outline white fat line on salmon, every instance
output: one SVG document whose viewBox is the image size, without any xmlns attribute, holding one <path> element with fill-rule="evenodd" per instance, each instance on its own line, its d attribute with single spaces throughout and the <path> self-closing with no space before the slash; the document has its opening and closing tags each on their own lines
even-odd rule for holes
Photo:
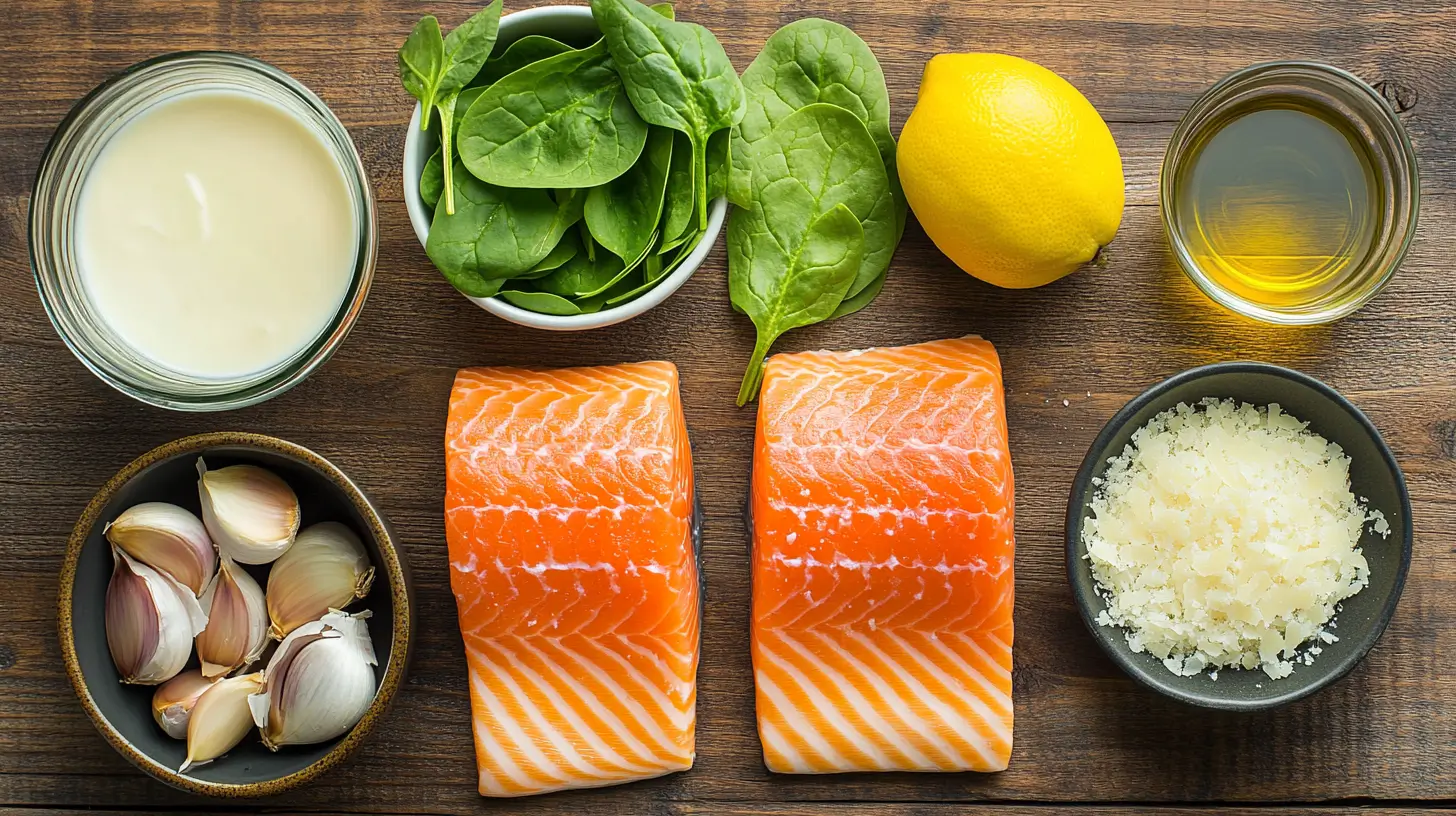
<svg viewBox="0 0 1456 816">
<path fill-rule="evenodd" d="M 837 770 L 853 770 L 853 764 L 836 749 L 804 714 L 769 677 L 767 672 L 759 670 L 755 672 L 757 688 L 770 704 L 771 711 L 759 714 L 765 716 L 777 715 L 796 738 L 805 743 L 822 757 L 825 762 Z"/>
<path fill-rule="evenodd" d="M 650 772 L 650 768 L 628 760 L 605 742 L 556 691 L 552 685 L 526 665 L 516 653 L 495 642 L 503 657 L 487 657 L 483 660 L 511 694 L 520 710 L 524 712 L 537 731 L 562 759 L 583 775 L 600 778 L 622 778 L 623 773 L 637 774 Z M 546 713 L 537 704 L 533 696 L 524 690 L 514 675 L 518 672 L 534 691 L 544 695 L 550 706 L 552 721 L 548 721 Z M 610 768 L 603 769 L 591 763 L 580 749 L 583 744 Z M 530 748 L 539 756 L 540 750 L 533 744 Z M 575 736 L 565 733 L 568 728 Z"/>
<path fill-rule="evenodd" d="M 766 757 L 766 763 L 772 771 L 781 771 L 786 768 L 791 773 L 812 773 L 813 769 L 802 756 L 784 737 L 777 727 L 760 714 L 758 721 L 760 737 L 765 749 L 765 754 L 775 753 L 781 765 L 776 767 L 773 757 Z"/>
<path fill-rule="evenodd" d="M 915 713 L 880 675 L 833 641 L 816 634 L 817 638 L 858 673 L 864 682 L 860 683 L 827 665 L 795 638 L 779 631 L 780 640 L 802 659 L 832 681 L 842 694 L 860 713 L 861 720 L 881 734 L 884 740 L 893 744 L 917 770 L 933 770 L 945 767 L 946 762 L 958 767 L 966 763 L 965 757 Z M 945 760 L 937 761 L 918 750 L 902 733 L 906 727 L 917 735 Z M 879 705 L 871 702 L 859 689 L 865 686 L 871 687 L 880 699 Z M 893 723 L 883 713 L 887 708 L 897 720 Z"/>
<path fill-rule="evenodd" d="M 487 708 L 485 712 L 476 711 L 476 734 L 479 746 L 486 748 L 488 759 L 514 783 L 523 787 L 539 787 L 540 783 L 532 779 L 516 760 L 516 756 L 530 762 L 534 771 L 559 783 L 567 782 L 568 777 L 561 767 L 544 755 L 517 721 L 509 714 L 472 660 L 470 664 L 470 680 L 474 691 L 473 700 Z M 495 734 L 502 733 L 517 747 L 514 752 L 498 741 Z M 493 724 L 496 728 L 486 728 L 486 722 Z M 506 790 L 497 784 L 493 787 Z M 489 663 L 483 656 L 482 661 Z"/>
<path fill-rule="evenodd" d="M 919 672 L 915 673 L 909 672 L 901 661 L 887 654 L 871 639 L 859 633 L 845 632 L 847 637 L 886 666 L 929 710 L 935 711 L 941 721 L 952 729 L 986 762 L 993 763 L 996 753 L 975 726 L 957 707 L 950 705 L 940 696 L 930 691 L 920 679 L 919 673 L 936 682 L 964 707 L 974 712 L 993 734 L 1010 745 L 1012 737 L 1011 729 L 1003 717 L 991 711 L 989 707 L 957 678 L 946 673 L 941 666 L 903 639 L 888 632 L 884 635 L 897 645 L 900 651 L 914 662 Z M 1011 711 L 1010 699 L 997 692 L 996 701 L 1007 712 Z M 980 675 L 975 670 L 970 673 Z"/>
<path fill-rule="evenodd" d="M 878 520 L 882 516 L 889 516 L 900 522 L 907 520 L 925 522 L 932 518 L 954 518 L 973 519 L 988 515 L 997 516 L 1001 514 L 967 510 L 963 508 L 905 508 L 887 505 L 823 504 L 819 503 L 793 504 L 780 499 L 770 499 L 768 503 L 771 510 L 791 513 L 802 523 L 808 523 L 808 515 L 813 515 L 836 518 L 843 524 L 849 523 L 855 515 L 866 515 Z"/>
<path fill-rule="evenodd" d="M 593 664 L 559 642 L 544 644 L 552 647 L 573 664 L 580 667 L 594 680 L 605 687 L 606 699 L 584 686 L 580 675 L 570 670 L 545 649 L 532 645 L 532 652 L 558 677 L 562 678 L 578 700 L 588 704 L 597 717 L 616 737 L 615 742 L 635 752 L 637 761 L 664 763 L 664 752 L 670 757 L 681 753 L 681 749 L 659 725 L 651 720 L 647 712 L 628 692 Z M 655 751 L 640 740 L 611 706 L 610 702 L 618 702 L 627 707 L 635 720 L 661 747 L 661 752 Z M 645 727 L 649 723 L 656 727 L 650 730 Z"/>
<path fill-rule="evenodd" d="M 492 513 L 508 514 L 513 513 L 523 513 L 531 516 L 532 520 L 539 521 L 543 514 L 562 522 L 576 514 L 581 514 L 589 517 L 601 514 L 611 515 L 615 520 L 621 520 L 627 511 L 657 512 L 671 512 L 672 508 L 670 504 L 660 502 L 651 504 L 631 504 L 623 502 L 613 506 L 595 506 L 589 507 L 549 504 L 535 506 L 519 505 L 490 504 L 452 507 L 446 514 L 469 514 L 478 517 Z"/>
<path fill-rule="evenodd" d="M 984 573 L 993 578 L 1000 578 L 1011 566 L 1010 560 L 1001 557 L 997 559 L 998 569 L 993 572 L 985 560 L 977 557 L 964 564 L 949 564 L 945 559 L 933 564 L 928 564 L 918 559 L 911 561 L 902 561 L 893 555 L 882 561 L 858 560 L 837 555 L 832 561 L 821 561 L 811 556 L 788 556 L 780 552 L 776 552 L 769 556 L 773 562 L 792 569 L 841 569 L 857 571 L 867 574 L 872 570 L 901 568 L 924 571 L 931 571 L 944 575 L 949 575 L 963 572 Z"/>
</svg>

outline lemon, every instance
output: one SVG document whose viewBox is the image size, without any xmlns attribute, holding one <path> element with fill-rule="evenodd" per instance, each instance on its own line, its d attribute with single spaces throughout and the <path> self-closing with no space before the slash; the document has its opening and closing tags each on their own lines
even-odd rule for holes
<svg viewBox="0 0 1456 816">
<path fill-rule="evenodd" d="M 902 132 L 897 153 L 899 177 L 909 204 L 931 240 L 953 261 L 972 276 L 1001 287 L 1026 288 L 1044 285 L 1067 275 L 1091 259 L 1116 235 L 1124 204 L 1124 185 L 1120 155 L 1107 125 L 1086 98 L 1066 80 L 1040 65 L 1012 56 L 996 54 L 940 54 L 927 63 L 915 107 Z"/>
</svg>

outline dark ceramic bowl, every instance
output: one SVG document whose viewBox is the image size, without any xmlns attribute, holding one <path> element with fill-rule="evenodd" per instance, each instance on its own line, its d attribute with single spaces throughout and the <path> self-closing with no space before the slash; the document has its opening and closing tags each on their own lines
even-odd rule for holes
<svg viewBox="0 0 1456 816">
<path fill-rule="evenodd" d="M 249 797 L 275 794 L 315 779 L 354 752 L 383 717 L 406 672 L 412 636 L 411 592 L 405 555 L 395 546 L 388 524 L 362 491 L 340 470 L 313 451 L 273 437 L 243 433 L 214 433 L 180 439 L 152 450 L 125 467 L 102 488 L 86 508 L 69 541 L 61 576 L 59 603 L 59 636 L 67 673 L 84 708 L 106 740 L 135 765 L 161 781 L 189 792 L 222 797 Z M 368 625 L 378 660 L 378 692 L 363 718 L 348 734 L 318 745 L 288 746 L 272 753 L 252 734 L 224 757 L 180 775 L 177 771 L 185 757 L 185 742 L 167 737 L 152 719 L 150 703 L 155 687 L 122 685 L 108 651 L 104 620 L 105 596 L 112 569 L 112 555 L 102 533 L 105 524 L 127 508 L 144 501 L 167 501 L 199 513 L 196 461 L 202 455 L 213 468 L 246 462 L 265 467 L 283 477 L 300 497 L 304 526 L 326 520 L 342 521 L 359 534 L 377 571 L 371 593 L 348 611 L 372 610 Z M 248 568 L 263 583 L 266 567 Z"/>
<path fill-rule="evenodd" d="M 1253 711 L 1275 708 L 1311 694 L 1347 675 L 1375 644 L 1393 614 L 1404 585 L 1412 553 L 1411 506 L 1404 478 L 1390 450 L 1366 416 L 1328 385 L 1296 371 L 1263 363 L 1231 362 L 1190 369 L 1152 387 L 1126 405 L 1108 422 L 1089 450 L 1073 484 L 1066 523 L 1066 553 L 1068 577 L 1085 625 L 1107 654 L 1131 677 L 1153 690 L 1189 704 L 1222 710 Z M 1338 643 L 1322 645 L 1322 651 L 1309 667 L 1297 663 L 1293 675 L 1273 681 L 1260 670 L 1222 670 L 1216 682 L 1205 673 L 1191 677 L 1175 676 L 1153 655 L 1131 651 L 1122 628 L 1097 625 L 1096 618 L 1107 606 L 1098 593 L 1081 539 L 1084 521 L 1091 516 L 1092 481 L 1105 471 L 1109 459 L 1119 454 L 1135 432 L 1157 414 L 1183 402 L 1193 404 L 1207 397 L 1230 398 L 1260 406 L 1276 403 L 1326 439 L 1341 446 L 1350 459 L 1351 491 L 1385 516 L 1391 528 L 1387 538 L 1366 530 L 1359 543 L 1370 567 L 1370 584 L 1344 603 L 1336 618 Z"/>
</svg>

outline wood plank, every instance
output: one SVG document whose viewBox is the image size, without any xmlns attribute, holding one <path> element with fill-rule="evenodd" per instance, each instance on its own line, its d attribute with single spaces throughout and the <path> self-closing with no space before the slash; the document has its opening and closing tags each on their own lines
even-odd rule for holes
<svg viewBox="0 0 1456 816">
<path fill-rule="evenodd" d="M 476 2 L 342 4 L 30 0 L 24 23 L 0 42 L 0 202 L 0 422 L 0 683 L 0 805 L 192 810 L 199 803 L 136 772 L 93 733 L 62 675 L 54 625 L 55 577 L 67 532 L 94 489 L 134 455 L 179 435 L 217 429 L 267 431 L 315 448 L 356 477 L 396 523 L 419 579 L 420 640 L 412 673 L 392 715 L 354 762 L 313 786 L 266 803 L 271 808 L 380 813 L 554 812 L 649 813 L 950 813 L 952 806 L 890 802 L 1262 802 L 1340 799 L 1456 799 L 1456 680 L 1444 657 L 1456 651 L 1456 337 L 1448 249 L 1456 227 L 1455 10 L 1440 3 L 1287 2 L 1010 3 L 982 0 L 865 5 L 836 0 L 683 0 L 680 14 L 717 30 L 741 69 L 778 24 L 814 13 L 850 23 L 875 47 L 889 75 L 896 128 L 910 111 L 924 59 L 940 50 L 1013 51 L 1059 70 L 1080 86 L 1111 122 L 1126 161 L 1130 205 L 1107 266 L 1030 293 L 995 290 L 958 272 L 911 222 L 886 291 L 870 311 L 784 337 L 779 350 L 902 344 L 976 331 L 995 341 L 1004 358 L 1018 494 L 1016 752 L 1003 775 L 774 777 L 763 771 L 754 727 L 747 642 L 748 542 L 742 519 L 754 414 L 732 404 L 753 331 L 727 304 L 721 246 L 687 286 L 648 316 L 588 335 L 536 333 L 480 312 L 446 285 L 421 252 L 405 216 L 398 170 L 409 103 L 393 75 L 393 51 L 418 15 L 434 10 L 451 26 Z M 455 367 L 489 363 L 564 365 L 604 363 L 661 357 L 679 363 L 706 516 L 708 602 L 701 669 L 699 762 L 692 772 L 629 787 L 484 806 L 476 795 L 462 652 L 447 577 L 440 506 L 445 399 Z M 107 389 L 69 355 L 44 318 L 29 273 L 24 243 L 30 181 L 50 130 L 75 99 L 111 72 L 159 51 L 217 46 L 256 54 L 296 74 L 333 105 L 360 145 L 380 199 L 380 265 L 367 310 L 341 354 L 301 387 L 265 405 L 223 415 L 187 416 L 142 407 Z M 1385 638 L 1354 675 L 1319 696 L 1273 714 L 1238 716 L 1193 711 L 1149 695 L 1121 676 L 1081 628 L 1061 571 L 1061 517 L 1076 464 L 1103 422 L 1142 387 L 1191 365 L 1233 358 L 1256 358 L 1304 369 L 1348 393 L 1384 431 L 1411 481 L 1417 550 L 1405 596 Z M 1181 111 L 1222 73 L 1265 58 L 1298 56 L 1330 60 L 1418 99 L 1406 116 L 1423 165 L 1423 221 L 1409 262 L 1384 295 L 1357 315 L 1332 327 L 1290 331 L 1254 326 L 1213 310 L 1174 269 L 1162 239 L 1155 189 L 1163 147 Z"/>
</svg>

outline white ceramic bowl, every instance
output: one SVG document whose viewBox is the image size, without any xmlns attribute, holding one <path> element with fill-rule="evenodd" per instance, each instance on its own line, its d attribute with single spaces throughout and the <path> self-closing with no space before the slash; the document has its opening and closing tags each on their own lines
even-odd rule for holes
<svg viewBox="0 0 1456 816">
<path fill-rule="evenodd" d="M 657 306 L 684 284 L 697 270 L 718 238 L 728 210 L 726 199 L 719 198 L 710 203 L 708 225 L 705 234 L 680 266 L 647 293 L 626 303 L 589 314 L 562 316 L 541 314 L 517 307 L 498 297 L 468 299 L 491 313 L 517 324 L 558 331 L 582 330 L 612 325 L 635 317 Z M 511 13 L 502 17 L 496 47 L 497 53 L 516 40 L 531 34 L 550 36 L 572 44 L 589 42 L 600 36 L 589 7 L 583 6 L 546 6 Z M 421 109 L 418 102 L 409 123 L 404 149 L 403 170 L 405 201 L 413 229 L 423 248 L 429 233 L 432 213 L 419 194 L 419 181 L 424 166 L 439 144 L 433 133 L 420 130 Z"/>
</svg>

